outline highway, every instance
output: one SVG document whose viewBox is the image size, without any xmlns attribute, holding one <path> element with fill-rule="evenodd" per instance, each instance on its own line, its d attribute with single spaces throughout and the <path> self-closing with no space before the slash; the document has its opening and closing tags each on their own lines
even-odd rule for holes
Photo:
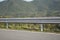
<svg viewBox="0 0 60 40">
<path fill-rule="evenodd" d="M 60 40 L 60 34 L 52 33 L 41 32 L 37 32 L 25 31 L 21 30 L 23 31 L 19 30 L 4 30 L 0 29 L 0 40 Z"/>
</svg>

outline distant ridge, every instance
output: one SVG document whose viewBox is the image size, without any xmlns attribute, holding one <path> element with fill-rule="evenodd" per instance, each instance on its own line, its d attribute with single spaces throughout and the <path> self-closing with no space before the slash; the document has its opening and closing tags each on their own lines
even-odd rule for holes
<svg viewBox="0 0 60 40">
<path fill-rule="evenodd" d="M 24 17 L 22 18 L 27 17 L 56 17 L 54 16 L 60 17 L 60 1 L 52 0 L 35 0 L 31 2 L 25 2 L 21 0 L 6 0 L 8 1 L 0 2 L 0 16 L 2 16 L 13 17 L 14 18 L 15 17 L 20 18 Z"/>
</svg>

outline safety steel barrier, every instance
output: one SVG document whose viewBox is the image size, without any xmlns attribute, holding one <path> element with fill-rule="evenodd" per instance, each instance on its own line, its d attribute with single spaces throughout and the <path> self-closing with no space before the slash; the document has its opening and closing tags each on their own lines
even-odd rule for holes
<svg viewBox="0 0 60 40">
<path fill-rule="evenodd" d="M 12 22 L 15 23 L 34 23 L 42 25 L 41 26 L 41 31 L 43 31 L 43 24 L 49 24 L 47 23 L 52 24 L 53 22 L 53 24 L 57 23 L 56 24 L 58 23 L 59 25 L 60 21 L 60 17 L 37 17 L 39 18 L 35 17 L 36 18 L 0 18 L 0 22 L 2 22 L 6 23 L 7 27 L 6 25 L 7 29 L 9 24 L 7 24 Z"/>
</svg>

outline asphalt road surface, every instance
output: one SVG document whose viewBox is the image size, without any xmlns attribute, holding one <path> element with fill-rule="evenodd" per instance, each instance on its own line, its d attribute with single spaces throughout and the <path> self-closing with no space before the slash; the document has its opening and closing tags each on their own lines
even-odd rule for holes
<svg viewBox="0 0 60 40">
<path fill-rule="evenodd" d="M 1 30 L 0 28 L 0 40 L 60 40 L 60 34 L 52 33 L 39 32 L 33 32 L 27 31 L 23 31 L 19 30 L 21 31 L 15 30 L 17 31 L 11 30 Z"/>
</svg>

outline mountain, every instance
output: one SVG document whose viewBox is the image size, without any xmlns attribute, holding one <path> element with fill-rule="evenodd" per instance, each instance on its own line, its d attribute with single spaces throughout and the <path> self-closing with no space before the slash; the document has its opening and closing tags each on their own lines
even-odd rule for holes
<svg viewBox="0 0 60 40">
<path fill-rule="evenodd" d="M 60 16 L 60 1 L 58 0 L 35 0 L 31 2 L 27 2 L 22 0 L 5 0 L 7 1 L 0 2 L 0 16 L 14 17 L 39 17 L 52 16 Z"/>
<path fill-rule="evenodd" d="M 48 14 L 46 15 L 51 16 L 59 16 L 60 18 L 60 0 L 53 0 L 52 3 L 50 3 L 48 11 Z"/>
</svg>

